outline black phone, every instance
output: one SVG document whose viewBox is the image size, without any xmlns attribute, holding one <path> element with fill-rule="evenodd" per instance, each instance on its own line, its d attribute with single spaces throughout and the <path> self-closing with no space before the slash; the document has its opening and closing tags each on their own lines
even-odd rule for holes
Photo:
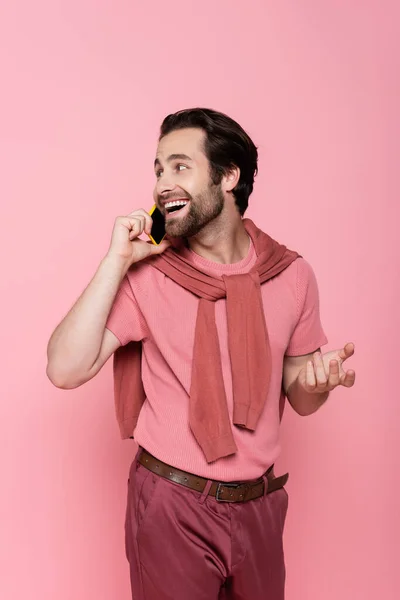
<svg viewBox="0 0 400 600">
<path fill-rule="evenodd" d="M 158 208 L 155 204 L 149 213 L 152 218 L 153 222 L 150 234 L 149 236 L 151 240 L 155 245 L 159 245 L 163 240 L 166 234 L 165 227 L 165 217 Z"/>
</svg>

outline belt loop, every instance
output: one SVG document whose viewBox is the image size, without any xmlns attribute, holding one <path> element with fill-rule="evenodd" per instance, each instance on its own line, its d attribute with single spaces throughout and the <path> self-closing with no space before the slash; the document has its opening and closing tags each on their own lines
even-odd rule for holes
<svg viewBox="0 0 400 600">
<path fill-rule="evenodd" d="M 199 501 L 200 504 L 203 504 L 209 493 L 212 483 L 212 481 L 211 480 L 207 480 L 207 482 L 200 498 Z"/>
<path fill-rule="evenodd" d="M 264 496 L 265 498 L 268 492 L 268 480 L 266 475 L 265 474 L 262 476 L 264 483 Z"/>
</svg>

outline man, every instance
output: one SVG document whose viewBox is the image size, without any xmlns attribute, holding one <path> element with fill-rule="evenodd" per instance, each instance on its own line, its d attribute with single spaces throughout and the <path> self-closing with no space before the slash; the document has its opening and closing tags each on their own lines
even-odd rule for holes
<svg viewBox="0 0 400 600">
<path fill-rule="evenodd" d="M 299 415 L 309 415 L 322 406 L 335 386 L 353 386 L 356 373 L 343 370 L 343 362 L 354 353 L 354 344 L 321 355 L 320 346 L 328 343 L 320 323 L 317 284 L 311 266 L 298 254 L 277 243 L 244 217 L 257 169 L 257 149 L 240 125 L 225 115 L 208 109 L 191 109 L 168 116 L 163 122 L 156 155 L 154 200 L 165 216 L 167 237 L 158 247 L 139 238 L 142 233 L 150 234 L 152 219 L 143 208 L 115 221 L 110 248 L 84 293 L 55 331 L 48 345 L 48 377 L 58 388 L 74 388 L 93 378 L 114 352 L 117 414 L 123 437 L 135 437 L 140 447 L 130 470 L 126 524 L 126 547 L 130 568 L 133 599 L 138 600 L 242 600 L 283 600 L 285 572 L 282 539 L 288 499 L 284 486 L 288 476 L 275 476 L 272 467 L 279 453 L 279 427 L 285 396 Z"/>
</svg>

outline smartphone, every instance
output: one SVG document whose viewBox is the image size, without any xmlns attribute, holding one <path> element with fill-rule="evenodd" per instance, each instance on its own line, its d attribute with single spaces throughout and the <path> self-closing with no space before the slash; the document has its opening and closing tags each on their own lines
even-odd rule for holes
<svg viewBox="0 0 400 600">
<path fill-rule="evenodd" d="M 166 234 L 165 227 L 165 219 L 163 215 L 155 204 L 149 212 L 149 213 L 153 220 L 151 231 L 149 237 L 153 244 L 158 245 L 162 242 Z"/>
</svg>

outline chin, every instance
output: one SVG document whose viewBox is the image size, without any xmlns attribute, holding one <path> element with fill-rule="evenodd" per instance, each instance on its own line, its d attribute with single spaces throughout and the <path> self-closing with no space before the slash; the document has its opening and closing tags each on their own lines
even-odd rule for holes
<svg viewBox="0 0 400 600">
<path fill-rule="evenodd" d="M 193 218 L 190 214 L 184 219 L 178 219 L 174 222 L 172 219 L 167 221 L 165 227 L 167 235 L 173 238 L 190 238 L 197 235 L 207 224 L 207 222 L 205 223 L 200 219 Z"/>
<path fill-rule="evenodd" d="M 166 235 L 167 233 L 168 237 L 175 238 L 184 237 L 185 233 L 183 229 L 178 227 L 166 227 Z"/>
<path fill-rule="evenodd" d="M 171 223 L 173 222 L 166 224 L 166 232 L 168 236 L 174 238 L 187 237 L 188 228 L 183 225 L 185 224 L 179 223 Z"/>
</svg>

